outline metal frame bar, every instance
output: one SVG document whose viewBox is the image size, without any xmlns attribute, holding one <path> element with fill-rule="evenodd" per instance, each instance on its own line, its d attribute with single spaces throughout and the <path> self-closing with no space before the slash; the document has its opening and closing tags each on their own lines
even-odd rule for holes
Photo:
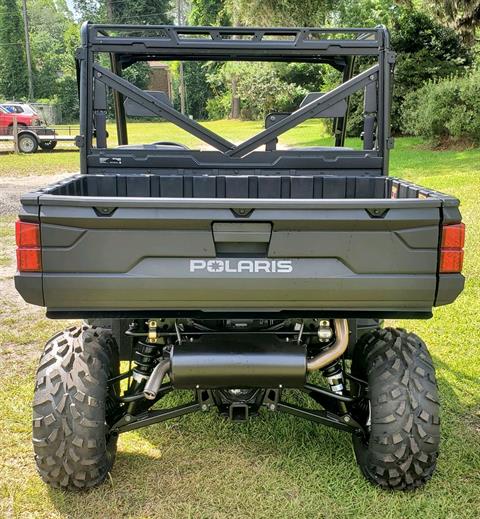
<svg viewBox="0 0 480 519">
<path fill-rule="evenodd" d="M 227 152 L 230 157 L 242 157 L 281 134 L 295 127 L 304 121 L 317 115 L 363 87 L 370 82 L 377 80 L 379 68 L 378 64 L 373 66 L 330 91 L 319 98 L 310 102 L 268 128 L 240 144 L 231 151 Z"/>
<path fill-rule="evenodd" d="M 104 24 L 96 25 L 89 24 L 89 28 L 91 44 L 94 51 L 119 53 L 125 55 L 135 55 L 133 62 L 153 54 L 166 58 L 174 56 L 184 59 L 226 59 L 242 57 L 242 59 L 284 60 L 287 56 L 294 60 L 320 61 L 324 57 L 330 62 L 334 56 L 365 55 L 378 55 L 381 51 L 382 33 L 387 30 L 381 26 L 374 28 L 347 28 L 343 29 L 301 28 L 254 28 L 170 26 L 161 25 L 151 26 L 133 25 L 129 26 Z M 132 36 L 111 34 L 122 30 L 126 33 L 133 32 Z M 143 36 L 137 35 L 141 31 Z"/>
<path fill-rule="evenodd" d="M 127 414 L 116 423 L 112 427 L 111 431 L 115 433 L 120 433 L 129 431 L 182 416 L 196 412 L 201 410 L 201 406 L 199 402 L 195 401 L 187 404 L 181 405 L 177 407 L 169 409 L 149 411 L 136 416 Z"/>
<path fill-rule="evenodd" d="M 309 409 L 294 405 L 281 400 L 281 390 L 276 389 L 273 401 L 269 395 L 268 389 L 259 406 L 265 406 L 270 410 L 292 415 L 347 432 L 362 432 L 362 426 L 356 422 L 348 412 L 340 415 L 324 409 Z M 210 395 L 208 400 L 202 400 L 198 390 L 194 401 L 173 408 L 144 411 L 137 415 L 127 413 L 111 426 L 111 431 L 117 434 L 137 429 L 179 417 L 199 411 L 204 412 L 214 406 L 219 406 Z M 315 392 L 334 401 L 353 404 L 357 399 L 347 396 L 341 396 L 307 383 L 301 391 L 308 393 Z M 157 401 L 150 402 L 151 406 Z"/>
<path fill-rule="evenodd" d="M 112 72 L 98 64 L 93 64 L 95 80 L 102 82 L 116 91 L 127 97 L 156 114 L 161 116 L 221 151 L 232 157 L 243 157 L 260 146 L 265 144 L 304 121 L 318 115 L 371 82 L 377 81 L 379 66 L 375 65 L 348 80 L 321 97 L 312 101 L 289 115 L 281 119 L 275 124 L 247 140 L 237 146 L 185 116 L 167 104 L 128 82 Z"/>
<path fill-rule="evenodd" d="M 328 411 L 322 410 L 316 410 L 301 408 L 301 407 L 283 402 L 279 402 L 276 406 L 277 411 L 305 419 L 351 433 L 359 428 L 350 425 L 350 419 L 349 415 L 345 415 L 346 421 L 342 421 L 342 418 Z"/>
<path fill-rule="evenodd" d="M 350 108 L 350 97 L 347 97 L 346 101 L 347 103 L 347 108 L 344 116 L 335 118 L 333 127 L 335 140 L 335 146 L 340 147 L 344 147 L 347 130 L 347 121 Z M 343 72 L 343 83 L 344 83 L 352 78 L 355 64 L 355 56 L 347 57 L 347 62 L 345 68 Z"/>
<path fill-rule="evenodd" d="M 167 104 L 144 91 L 105 68 L 95 63 L 93 67 L 96 79 L 102 82 L 113 89 L 144 107 L 150 111 L 170 121 L 205 142 L 213 146 L 220 151 L 225 152 L 234 148 L 234 144 L 225 139 L 185 116 Z"/>
</svg>

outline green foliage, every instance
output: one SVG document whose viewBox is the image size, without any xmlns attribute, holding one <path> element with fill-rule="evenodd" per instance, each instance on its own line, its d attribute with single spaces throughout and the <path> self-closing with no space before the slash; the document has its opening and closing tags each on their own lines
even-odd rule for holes
<svg viewBox="0 0 480 519">
<path fill-rule="evenodd" d="M 231 25 L 229 14 L 227 9 L 223 0 L 191 0 L 191 10 L 188 19 L 190 25 L 208 26 L 213 25 L 217 25 L 226 26 Z"/>
<path fill-rule="evenodd" d="M 76 78 L 70 75 L 65 75 L 57 80 L 56 84 L 58 104 L 62 113 L 62 118 L 64 123 L 77 121 L 79 114 L 79 105 L 77 81 Z"/>
<path fill-rule="evenodd" d="M 391 45 L 397 54 L 395 70 L 391 118 L 393 131 L 398 134 L 402 129 L 401 121 L 402 107 L 405 97 L 426 82 L 451 76 L 464 74 L 472 62 L 472 55 L 459 36 L 454 30 L 443 26 L 426 14 L 407 7 L 398 7 L 387 1 L 365 0 L 358 2 L 346 0 L 342 13 L 342 25 L 373 25 L 383 19 L 391 31 Z M 348 131 L 349 135 L 359 135 L 362 130 L 363 120 L 363 104 L 361 94 L 352 95 Z M 362 10 L 362 6 L 371 8 Z"/>
<path fill-rule="evenodd" d="M 73 0 L 74 7 L 79 16 L 82 21 L 88 20 L 93 22 L 102 23 L 149 24 L 171 24 L 173 20 L 170 14 L 174 3 L 170 0 Z"/>
<path fill-rule="evenodd" d="M 225 91 L 235 77 L 237 87 L 237 94 L 240 98 L 241 108 L 241 117 L 245 119 L 262 119 L 271 111 L 289 111 L 297 108 L 301 100 L 305 95 L 307 91 L 303 88 L 291 82 L 285 81 L 281 76 L 279 67 L 272 63 L 228 62 L 214 72 L 206 76 L 213 91 L 221 93 L 222 100 L 218 103 L 212 102 L 208 104 L 208 111 L 209 115 L 215 114 L 215 118 L 228 116 L 228 111 L 222 112 L 222 107 L 225 107 Z"/>
<path fill-rule="evenodd" d="M 451 76 L 464 74 L 471 62 L 471 56 L 469 51 L 463 44 L 459 36 L 453 30 L 442 26 L 423 13 L 405 11 L 398 18 L 392 30 L 392 46 L 398 54 L 395 72 L 395 82 L 392 113 L 393 131 L 400 131 L 401 108 L 405 97 L 412 91 L 417 89 L 425 82 Z"/>
<path fill-rule="evenodd" d="M 480 88 L 480 70 L 476 70 L 461 79 L 456 77 L 428 83 L 416 91 L 408 95 L 405 100 L 402 120 L 405 133 L 423 136 L 436 143 L 449 140 L 460 141 L 469 141 L 480 144 Z"/>
<path fill-rule="evenodd" d="M 209 65 L 208 63 L 196 62 L 186 62 L 184 65 L 184 77 L 186 88 L 186 111 L 196 119 L 203 119 L 207 117 L 207 102 L 212 96 L 212 91 L 209 84 L 206 80 L 206 76 Z"/>
<path fill-rule="evenodd" d="M 172 8 L 172 2 L 169 0 L 111 0 L 113 21 L 117 23 L 144 24 L 169 24 L 173 22 L 170 12 Z"/>
<path fill-rule="evenodd" d="M 25 47 L 24 30 L 22 18 L 19 6 L 16 0 L 0 0 L 0 96 L 9 99 L 20 99 L 26 97 L 28 92 L 27 68 L 26 64 Z"/>
<path fill-rule="evenodd" d="M 187 113 L 197 119 L 205 119 L 207 116 L 213 119 L 219 119 L 228 115 L 229 107 L 222 107 L 225 103 L 229 104 L 231 99 L 220 94 L 219 98 L 213 99 L 214 93 L 207 79 L 207 75 L 212 74 L 218 69 L 220 65 L 209 62 L 204 63 L 200 62 L 184 62 L 184 78 L 186 89 L 186 101 Z M 215 25 L 227 26 L 231 24 L 229 16 L 223 0 L 192 0 L 188 21 L 190 25 L 208 26 Z"/>
<path fill-rule="evenodd" d="M 207 100 L 206 109 L 208 116 L 209 120 L 220 120 L 228 117 L 231 109 L 231 95 L 227 93 L 222 95 L 218 95 Z"/>
<path fill-rule="evenodd" d="M 255 1 L 249 0 L 225 0 L 226 8 L 235 25 L 271 26 L 290 27 L 294 26 L 307 27 L 320 27 L 325 25 L 332 10 L 335 3 L 333 0 L 328 0 L 320 2 L 317 0 L 259 0 Z"/>
<path fill-rule="evenodd" d="M 480 25 L 480 6 L 478 0 L 427 0 L 423 2 L 428 5 L 441 21 L 446 22 L 455 28 L 461 35 L 466 44 L 471 45 L 475 45 L 475 39 L 476 31 Z"/>
<path fill-rule="evenodd" d="M 123 76 L 125 79 L 141 89 L 146 89 L 148 86 L 150 74 L 150 68 L 148 64 L 144 62 L 137 62 L 129 67 L 123 71 Z"/>
<path fill-rule="evenodd" d="M 34 67 L 34 93 L 36 98 L 50 99 L 51 103 L 58 105 L 65 121 L 72 121 L 78 118 L 77 86 L 75 76 L 74 52 L 79 40 L 79 30 L 64 0 L 32 0 L 28 3 L 30 23 L 30 36 L 32 56 Z"/>
</svg>

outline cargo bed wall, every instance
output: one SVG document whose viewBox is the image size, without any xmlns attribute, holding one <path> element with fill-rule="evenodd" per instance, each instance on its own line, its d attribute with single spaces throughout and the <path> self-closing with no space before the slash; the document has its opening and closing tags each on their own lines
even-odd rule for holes
<svg viewBox="0 0 480 519">
<path fill-rule="evenodd" d="M 308 198 L 319 199 L 367 199 L 400 198 L 438 198 L 444 200 L 448 197 L 439 193 L 395 178 L 360 176 L 345 177 L 291 169 L 287 175 L 273 169 L 269 175 L 240 173 L 236 170 L 224 171 L 200 170 L 195 173 L 179 169 L 166 174 L 100 174 L 80 175 L 66 179 L 39 191 L 39 194 L 48 194 L 57 196 L 96 197 L 126 197 L 169 198 L 174 197 L 191 198 L 262 198 L 281 199 L 285 198 L 300 199 Z"/>
</svg>

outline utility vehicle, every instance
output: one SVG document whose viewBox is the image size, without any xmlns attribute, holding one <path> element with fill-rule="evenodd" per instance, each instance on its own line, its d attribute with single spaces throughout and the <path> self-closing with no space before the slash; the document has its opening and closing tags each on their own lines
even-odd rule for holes
<svg viewBox="0 0 480 519">
<path fill-rule="evenodd" d="M 228 419 L 241 422 L 267 411 L 285 413 L 344 431 L 352 435 L 355 457 L 366 479 L 386 489 L 413 489 L 426 483 L 435 469 L 440 440 L 439 403 L 434 367 L 424 342 L 411 332 L 382 325 L 385 318 L 430 319 L 433 307 L 452 303 L 463 290 L 462 266 L 464 237 L 458 199 L 387 175 L 393 142 L 389 124 L 391 81 L 395 59 L 386 29 L 244 28 L 100 25 L 84 24 L 77 56 L 80 98 L 80 174 L 23 196 L 17 231 L 17 289 L 27 302 L 46 307 L 47 318 L 84 320 L 56 335 L 47 343 L 38 369 L 33 406 L 33 441 L 37 468 L 45 482 L 57 487 L 85 488 L 100 484 L 112 468 L 119 434 L 191 413 L 215 410 Z M 134 63 L 154 60 L 303 62 L 340 71 L 339 85 L 328 92 L 310 92 L 294 111 L 268 114 L 261 132 L 236 145 L 173 108 L 165 93 L 141 90 L 121 76 Z M 163 118 L 208 144 L 193 150 L 160 135 L 154 142 L 129 143 L 129 116 Z M 277 143 L 279 136 L 305 121 L 320 118 L 333 120 L 332 146 L 288 147 Z M 351 95 L 363 96 L 363 137 L 345 146 L 347 115 Z M 175 396 L 163 397 L 178 390 L 190 390 L 191 402 L 174 406 Z M 118 142 L 106 131 L 107 116 L 114 106 Z"/>
</svg>

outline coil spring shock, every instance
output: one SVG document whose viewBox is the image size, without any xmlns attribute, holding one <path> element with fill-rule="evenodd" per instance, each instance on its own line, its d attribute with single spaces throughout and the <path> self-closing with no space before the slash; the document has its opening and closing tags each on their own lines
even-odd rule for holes
<svg viewBox="0 0 480 519">
<path fill-rule="evenodd" d="M 338 361 L 323 370 L 323 374 L 325 377 L 330 387 L 330 390 L 334 393 L 341 395 L 343 394 L 345 389 L 345 385 L 342 367 L 341 363 Z M 339 411 L 343 414 L 347 412 L 346 405 L 342 402 L 338 402 Z"/>
<path fill-rule="evenodd" d="M 151 375 L 157 360 L 161 355 L 164 342 L 163 339 L 158 337 L 157 330 L 157 321 L 153 320 L 148 320 L 148 333 L 146 341 L 138 340 L 135 346 L 134 360 L 135 366 L 133 370 L 133 378 L 138 383 L 144 383 Z"/>
<path fill-rule="evenodd" d="M 142 341 L 137 341 L 133 361 L 136 365 L 133 369 L 133 378 L 138 382 L 146 381 L 150 376 L 155 366 L 156 361 L 162 352 L 163 345 L 156 343 L 146 343 Z"/>
</svg>

